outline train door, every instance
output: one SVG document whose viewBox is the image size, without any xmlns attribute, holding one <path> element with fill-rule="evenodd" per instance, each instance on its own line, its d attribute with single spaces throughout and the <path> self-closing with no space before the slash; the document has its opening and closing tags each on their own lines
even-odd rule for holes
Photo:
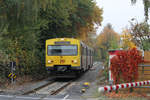
<svg viewBox="0 0 150 100">
<path fill-rule="evenodd" d="M 88 50 L 88 70 L 90 68 L 91 64 L 91 55 L 90 54 L 91 50 L 89 48 Z"/>
<path fill-rule="evenodd" d="M 88 68 L 88 62 L 89 64 L 88 59 L 88 48 L 86 48 L 86 71 Z"/>
<path fill-rule="evenodd" d="M 80 58 L 81 62 L 81 66 L 80 64 L 81 68 L 83 68 L 83 53 L 84 49 L 82 43 L 81 46 L 80 49 L 81 47 L 80 51 L 81 59 Z"/>
<path fill-rule="evenodd" d="M 91 49 L 91 68 L 93 65 L 93 51 Z"/>
<path fill-rule="evenodd" d="M 90 62 L 90 68 L 92 64 L 92 60 L 91 62 L 92 59 L 91 56 L 92 58 L 91 54 L 91 50 L 89 50 Z"/>
<path fill-rule="evenodd" d="M 86 70 L 87 64 L 87 59 L 86 55 L 87 51 L 86 53 L 86 47 L 84 47 L 84 54 L 83 52 L 84 56 L 84 60 L 83 58 L 84 66 L 84 72 Z"/>
<path fill-rule="evenodd" d="M 81 66 L 84 71 L 85 71 L 86 62 L 85 59 L 85 49 L 84 45 L 81 45 Z"/>
</svg>

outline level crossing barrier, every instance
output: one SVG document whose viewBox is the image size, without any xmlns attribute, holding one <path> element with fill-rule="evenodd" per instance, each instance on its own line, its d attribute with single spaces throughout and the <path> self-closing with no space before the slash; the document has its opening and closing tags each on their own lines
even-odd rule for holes
<svg viewBox="0 0 150 100">
<path fill-rule="evenodd" d="M 150 80 L 145 81 L 135 82 L 129 83 L 119 84 L 110 86 L 106 86 L 100 87 L 98 89 L 99 92 L 108 92 L 113 90 L 117 90 L 125 88 L 138 87 L 145 85 L 149 85 L 150 84 Z"/>
</svg>

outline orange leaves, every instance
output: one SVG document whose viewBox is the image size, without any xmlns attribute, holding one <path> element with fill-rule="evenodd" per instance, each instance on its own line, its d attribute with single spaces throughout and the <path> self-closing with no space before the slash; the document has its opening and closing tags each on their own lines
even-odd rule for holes
<svg viewBox="0 0 150 100">
<path fill-rule="evenodd" d="M 112 27 L 111 24 L 108 24 L 108 25 L 104 27 L 103 31 L 101 32 L 97 38 L 96 47 L 97 52 L 96 50 L 97 53 L 99 58 L 102 59 L 107 59 L 107 55 L 108 55 L 107 51 L 110 49 L 115 49 L 119 48 L 120 36 L 119 37 L 118 33 L 115 32 Z"/>
<path fill-rule="evenodd" d="M 111 59 L 111 63 L 110 70 L 111 70 L 113 79 L 114 79 L 114 83 L 116 84 L 120 82 L 120 80 L 123 80 L 125 82 L 129 82 L 136 81 L 138 77 L 138 64 L 142 62 L 143 62 L 142 58 L 139 51 L 135 48 L 132 48 L 134 49 L 130 49 L 125 51 L 119 51 L 116 55 L 116 56 Z"/>
<path fill-rule="evenodd" d="M 116 45 L 119 45 L 120 36 L 113 30 L 111 24 L 108 24 L 103 30 L 102 34 L 101 32 L 100 34 L 97 38 L 97 45 L 104 49 L 108 50 L 109 49 L 115 49 L 115 46 L 113 46 L 113 44 Z"/>
<path fill-rule="evenodd" d="M 74 26 L 76 29 L 77 34 L 78 32 L 78 36 L 76 36 L 85 42 L 88 42 L 90 37 L 89 34 L 93 34 L 94 32 L 94 36 L 95 34 L 96 36 L 95 25 L 100 26 L 103 19 L 102 17 L 102 13 L 103 13 L 102 9 L 97 6 L 95 2 L 93 2 L 90 0 L 83 0 L 85 1 L 79 0 L 74 0 L 74 3 L 75 1 L 77 5 L 75 6 L 78 6 L 74 8 L 77 8 L 75 13 L 74 16 L 76 16 L 74 23 L 76 25 Z"/>
<path fill-rule="evenodd" d="M 124 30 L 122 35 L 121 36 L 121 41 L 122 39 L 121 46 L 123 48 L 135 48 L 136 46 L 132 41 L 132 37 L 128 30 Z"/>
</svg>

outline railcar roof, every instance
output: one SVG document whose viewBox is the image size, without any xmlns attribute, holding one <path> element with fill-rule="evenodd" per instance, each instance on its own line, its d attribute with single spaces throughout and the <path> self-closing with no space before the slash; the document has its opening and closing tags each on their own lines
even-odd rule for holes
<svg viewBox="0 0 150 100">
<path fill-rule="evenodd" d="M 49 40 L 64 40 L 62 39 L 66 40 L 64 39 L 69 40 L 76 40 L 81 41 L 79 39 L 71 38 L 54 38 L 50 39 L 46 39 Z"/>
<path fill-rule="evenodd" d="M 46 41 L 54 40 L 52 41 L 57 40 L 64 40 L 62 39 L 67 40 L 73 40 L 80 41 L 80 42 L 83 46 L 92 50 L 94 50 L 82 41 L 78 39 L 72 38 L 51 38 L 53 39 L 47 39 Z"/>
</svg>

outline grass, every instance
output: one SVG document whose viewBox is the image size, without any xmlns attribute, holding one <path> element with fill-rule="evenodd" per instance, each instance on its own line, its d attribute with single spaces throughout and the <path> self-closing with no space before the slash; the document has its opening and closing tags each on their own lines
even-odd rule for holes
<svg viewBox="0 0 150 100">
<path fill-rule="evenodd" d="M 135 96 L 131 97 L 133 96 L 125 97 L 114 97 L 112 98 L 105 95 L 107 93 L 100 93 L 97 91 L 93 94 L 93 98 L 96 98 L 96 100 L 150 100 L 148 98 L 142 97 L 137 97 Z"/>
</svg>

